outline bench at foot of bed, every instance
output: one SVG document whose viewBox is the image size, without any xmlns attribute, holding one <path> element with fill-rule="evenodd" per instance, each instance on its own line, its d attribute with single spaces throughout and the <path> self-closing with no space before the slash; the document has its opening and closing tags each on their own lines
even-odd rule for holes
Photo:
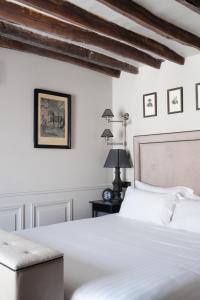
<svg viewBox="0 0 200 300">
<path fill-rule="evenodd" d="M 64 300 L 63 274 L 63 255 L 56 250 L 51 249 L 17 236 L 17 235 L 0 230 L 0 299 L 5 300 Z"/>
</svg>

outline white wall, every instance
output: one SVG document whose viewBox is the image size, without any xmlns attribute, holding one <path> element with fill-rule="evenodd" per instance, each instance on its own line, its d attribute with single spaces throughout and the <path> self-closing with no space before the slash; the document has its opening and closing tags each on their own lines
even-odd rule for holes
<svg viewBox="0 0 200 300">
<path fill-rule="evenodd" d="M 124 73 L 119 80 L 113 80 L 113 110 L 117 116 L 122 112 L 129 112 L 131 120 L 129 126 L 127 127 L 128 137 L 128 148 L 132 155 L 133 151 L 133 136 L 136 135 L 151 134 L 173 132 L 181 131 L 200 130 L 200 111 L 196 111 L 195 83 L 200 83 L 200 54 L 186 59 L 185 65 L 181 66 L 168 62 L 163 63 L 160 71 L 149 67 L 144 67 L 140 69 L 140 74 L 135 76 Z M 167 115 L 167 89 L 175 88 L 183 85 L 184 91 L 184 112 L 182 113 Z M 151 93 L 153 92 L 157 92 L 158 100 L 158 117 L 143 118 L 143 94 Z M 133 169 L 127 171 L 127 176 L 129 180 L 133 181 Z M 115 134 L 120 134 L 120 132 L 115 129 Z"/>
<path fill-rule="evenodd" d="M 101 115 L 105 107 L 111 106 L 112 96 L 112 79 L 101 74 L 68 64 L 32 55 L 4 49 L 0 49 L 0 158 L 0 206 L 7 206 L 14 203 L 30 204 L 34 201 L 38 202 L 42 201 L 74 198 L 74 214 L 75 218 L 90 216 L 91 211 L 87 201 L 98 198 L 104 186 L 111 183 L 111 174 L 108 169 L 104 169 L 103 165 L 108 151 L 100 137 L 104 126 Z M 72 94 L 72 150 L 43 149 L 33 149 L 33 88 L 39 88 Z M 29 211 L 29 207 L 25 207 Z"/>
</svg>

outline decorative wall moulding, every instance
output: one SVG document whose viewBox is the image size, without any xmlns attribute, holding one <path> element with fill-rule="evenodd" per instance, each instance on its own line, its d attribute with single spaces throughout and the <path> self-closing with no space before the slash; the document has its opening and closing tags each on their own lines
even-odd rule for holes
<svg viewBox="0 0 200 300">
<path fill-rule="evenodd" d="M 73 202 L 72 198 L 64 201 L 41 201 L 37 203 L 32 203 L 31 208 L 31 225 L 30 223 L 31 228 L 37 227 L 40 226 L 48 225 L 56 223 L 65 222 L 69 221 L 73 219 Z"/>
<path fill-rule="evenodd" d="M 24 223 L 25 209 L 25 205 L 23 204 L 14 204 L 12 205 L 4 206 L 0 207 L 0 228 L 4 229 L 8 231 L 13 231 L 20 230 L 24 229 Z"/>
<path fill-rule="evenodd" d="M 5 198 L 9 198 L 18 197 L 39 195 L 46 194 L 52 194 L 63 193 L 80 192 L 84 192 L 92 190 L 101 190 L 109 186 L 109 184 L 102 184 L 104 185 L 95 186 L 77 187 L 59 189 L 47 190 L 28 191 L 15 192 L 11 193 L 1 193 L 0 195 L 0 199 Z"/>
</svg>

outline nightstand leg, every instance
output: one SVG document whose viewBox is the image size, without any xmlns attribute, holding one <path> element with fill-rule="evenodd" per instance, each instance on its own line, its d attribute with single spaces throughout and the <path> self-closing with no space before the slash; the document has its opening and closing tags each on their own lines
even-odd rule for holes
<svg viewBox="0 0 200 300">
<path fill-rule="evenodd" d="M 98 216 L 97 210 L 93 209 L 92 212 L 92 217 L 94 218 Z"/>
<path fill-rule="evenodd" d="M 94 207 L 92 207 L 92 218 L 96 217 L 96 210 L 95 212 Z"/>
</svg>

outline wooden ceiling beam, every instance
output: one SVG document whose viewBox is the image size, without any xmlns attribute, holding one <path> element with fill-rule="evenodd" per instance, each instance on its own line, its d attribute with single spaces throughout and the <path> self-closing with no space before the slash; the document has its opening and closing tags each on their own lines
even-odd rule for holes
<svg viewBox="0 0 200 300">
<path fill-rule="evenodd" d="M 110 22 L 75 5 L 69 2 L 61 0 L 18 0 L 18 2 L 28 5 L 59 18 L 65 21 L 69 21 L 80 26 L 83 26 L 88 29 L 113 37 L 117 39 L 151 52 L 156 54 L 166 59 L 179 64 L 184 64 L 184 58 L 180 55 L 166 46 L 154 40 L 144 36 L 122 27 L 112 22 Z"/>
<path fill-rule="evenodd" d="M 199 14 L 200 14 L 200 0 L 193 0 L 189 1 L 183 0 L 176 0 L 176 1 L 185 6 L 191 10 Z"/>
<path fill-rule="evenodd" d="M 123 62 L 102 54 L 94 51 L 59 40 L 42 35 L 38 33 L 33 32 L 24 28 L 21 28 L 15 25 L 0 21 L 0 35 L 9 38 L 39 47 L 49 50 L 76 58 L 84 60 L 88 62 L 96 64 L 114 69 L 131 73 L 138 74 L 138 68 L 129 64 Z"/>
<path fill-rule="evenodd" d="M 22 25 L 51 34 L 74 41 L 96 46 L 102 48 L 119 55 L 127 58 L 135 60 L 158 69 L 160 68 L 162 61 L 163 60 L 157 59 L 150 55 L 133 47 L 115 40 L 87 30 L 59 20 L 40 13 L 26 7 L 23 7 L 15 3 L 9 2 L 5 0 L 0 0 L 0 19 L 12 22 L 17 24 Z"/>
<path fill-rule="evenodd" d="M 140 5 L 131 0 L 96 0 L 129 18 L 143 26 L 159 34 L 164 37 L 172 39 L 180 43 L 196 48 L 200 50 L 200 37 L 185 30 L 160 18 Z"/>
<path fill-rule="evenodd" d="M 0 47 L 28 53 L 34 54 L 45 57 L 64 62 L 80 66 L 81 67 L 89 69 L 97 72 L 102 73 L 108 76 L 119 78 L 120 76 L 120 71 L 107 67 L 94 64 L 90 62 L 83 61 L 83 60 L 65 55 L 38 47 L 24 43 L 4 37 L 0 36 Z"/>
</svg>

